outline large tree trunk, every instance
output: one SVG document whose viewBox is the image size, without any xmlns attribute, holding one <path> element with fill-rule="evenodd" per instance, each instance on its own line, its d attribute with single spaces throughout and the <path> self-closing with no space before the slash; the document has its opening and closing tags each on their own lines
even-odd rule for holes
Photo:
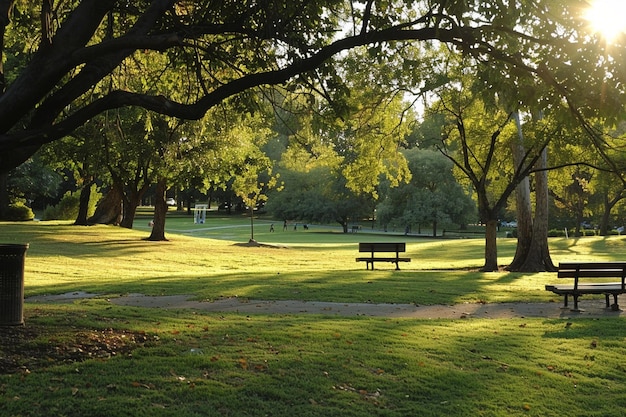
<svg viewBox="0 0 626 417">
<path fill-rule="evenodd" d="M 515 195 L 516 197 L 517 244 L 516 251 L 513 260 L 507 269 L 511 270 L 515 270 L 521 266 L 525 261 L 532 245 L 533 237 L 533 225 L 530 194 L 530 182 L 527 177 L 517 186 Z"/>
<path fill-rule="evenodd" d="M 98 203 L 94 215 L 89 218 L 87 222 L 94 224 L 112 224 L 119 225 L 122 219 L 122 210 L 123 192 L 121 183 L 114 182 L 110 190 L 106 194 L 104 198 Z"/>
<path fill-rule="evenodd" d="M 531 201 L 530 181 L 527 176 L 520 182 L 515 191 L 516 202 L 517 240 L 516 252 L 512 262 L 507 268 L 509 270 L 516 270 L 525 262 L 532 244 L 533 236 L 533 227 Z M 514 118 L 518 133 L 519 140 L 512 145 L 512 151 L 514 166 L 519 169 L 524 160 L 524 156 L 526 152 L 524 141 L 524 137 L 519 116 L 519 112 L 514 112 Z"/>
<path fill-rule="evenodd" d="M 535 194 L 535 211 L 533 219 L 530 198 L 530 182 L 528 176 L 519 184 L 516 190 L 516 208 L 518 227 L 518 243 L 514 259 L 507 269 L 511 271 L 528 272 L 553 271 L 555 268 L 549 254 L 548 243 L 548 204 L 547 151 L 544 147 L 535 167 L 537 171 L 534 175 L 536 189 Z M 518 111 L 514 116 L 518 132 L 519 140 L 518 144 L 513 145 L 513 155 L 515 166 L 520 167 L 525 153 L 524 138 Z"/>
<path fill-rule="evenodd" d="M 91 195 L 91 187 L 93 183 L 92 179 L 84 184 L 80 194 L 79 201 L 79 209 L 77 217 L 74 224 L 79 225 L 85 226 L 90 224 L 88 221 L 88 215 L 89 203 Z"/>
<path fill-rule="evenodd" d="M 611 199 L 607 193 L 604 194 L 603 199 L 603 212 L 600 223 L 599 228 L 599 232 L 601 236 L 605 236 L 609 234 L 609 225 L 611 213 L 616 204 L 624 198 L 622 192 L 617 195 Z"/>
<path fill-rule="evenodd" d="M 497 239 L 497 229 L 498 219 L 489 219 L 486 221 L 485 240 L 485 264 L 481 270 L 481 271 L 486 272 L 491 272 L 498 271 Z"/>
<path fill-rule="evenodd" d="M 136 186 L 130 187 L 126 187 L 128 191 L 126 192 L 124 196 L 123 217 L 120 226 L 125 228 L 132 229 L 137 209 L 145 193 L 148 189 L 150 185 L 146 177 L 144 185 L 138 188 Z"/>
<path fill-rule="evenodd" d="M 141 200 L 141 195 L 136 192 L 131 192 L 129 196 L 124 196 L 123 212 L 123 216 L 121 221 L 119 225 L 124 228 L 133 229 L 134 220 L 136 213 L 137 208 L 140 204 Z"/>
<path fill-rule="evenodd" d="M 166 203 L 165 197 L 167 189 L 167 183 L 165 179 L 162 178 L 157 181 L 155 196 L 155 206 L 153 223 L 151 235 L 149 236 L 148 240 L 153 241 L 166 241 L 165 232 L 166 212 L 167 214 L 168 207 Z"/>
<path fill-rule="evenodd" d="M 547 165 L 547 150 L 544 149 L 540 158 L 537 163 L 537 167 L 539 171 L 535 173 L 536 193 L 535 191 L 536 200 L 535 215 L 533 225 L 531 245 L 525 260 L 517 270 L 521 272 L 532 272 L 555 271 L 557 270 L 550 256 L 548 244 L 548 178 L 546 169 Z"/>
</svg>

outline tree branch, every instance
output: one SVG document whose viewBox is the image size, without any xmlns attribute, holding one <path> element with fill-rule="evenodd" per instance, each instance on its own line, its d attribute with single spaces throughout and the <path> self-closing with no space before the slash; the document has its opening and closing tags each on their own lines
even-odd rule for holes
<svg viewBox="0 0 626 417">
<path fill-rule="evenodd" d="M 456 31 L 439 30 L 432 28 L 409 30 L 397 30 L 393 28 L 340 39 L 323 48 L 308 58 L 302 59 L 284 68 L 246 75 L 217 88 L 194 103 L 185 104 L 160 96 L 154 96 L 123 91 L 114 91 L 78 110 L 64 120 L 49 126 L 44 126 L 40 123 L 35 124 L 33 129 L 0 135 L 0 150 L 10 149 L 19 146 L 39 146 L 59 139 L 104 111 L 127 106 L 136 106 L 165 115 L 190 120 L 198 120 L 211 108 L 226 99 L 254 87 L 265 85 L 276 85 L 281 84 L 298 75 L 320 67 L 333 56 L 343 51 L 372 43 L 393 40 L 428 40 L 437 39 L 452 42 L 458 41 Z M 58 101 L 57 106 L 63 101 Z"/>
</svg>

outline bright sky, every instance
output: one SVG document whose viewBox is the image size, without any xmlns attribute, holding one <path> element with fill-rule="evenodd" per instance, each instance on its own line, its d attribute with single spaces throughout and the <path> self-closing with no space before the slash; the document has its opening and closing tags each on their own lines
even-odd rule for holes
<svg viewBox="0 0 626 417">
<path fill-rule="evenodd" d="M 593 31 L 602 35 L 609 42 L 615 39 L 617 36 L 626 32 L 626 0 L 591 0 L 589 9 L 585 15 L 586 19 L 588 20 Z"/>
</svg>

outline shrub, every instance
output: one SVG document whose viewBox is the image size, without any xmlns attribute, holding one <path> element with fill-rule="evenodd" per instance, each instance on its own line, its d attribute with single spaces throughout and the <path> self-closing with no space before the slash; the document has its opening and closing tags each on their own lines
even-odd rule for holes
<svg viewBox="0 0 626 417">
<path fill-rule="evenodd" d="M 80 190 L 73 192 L 67 192 L 56 206 L 48 206 L 44 211 L 42 217 L 43 220 L 73 220 L 77 219 L 80 202 Z M 92 185 L 88 211 L 88 216 L 92 215 L 95 210 L 96 204 L 102 196 L 96 189 L 96 185 Z"/>
<path fill-rule="evenodd" d="M 27 206 L 22 202 L 17 202 L 9 205 L 2 219 L 10 221 L 24 221 L 33 220 L 35 216 L 31 208 Z"/>
<path fill-rule="evenodd" d="M 47 206 L 42 217 L 43 220 L 71 220 L 76 218 L 78 214 L 79 204 L 79 192 L 67 192 L 56 206 Z"/>
<path fill-rule="evenodd" d="M 548 236 L 551 237 L 564 237 L 565 235 L 565 230 L 563 229 L 552 229 L 548 231 Z"/>
</svg>

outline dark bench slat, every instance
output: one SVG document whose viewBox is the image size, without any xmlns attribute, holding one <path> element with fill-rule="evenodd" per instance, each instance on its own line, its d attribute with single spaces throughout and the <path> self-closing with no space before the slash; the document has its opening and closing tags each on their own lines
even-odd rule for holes
<svg viewBox="0 0 626 417">
<path fill-rule="evenodd" d="M 390 242 L 382 242 L 380 243 L 359 243 L 359 252 L 406 252 L 406 244 L 403 242 L 394 243 Z"/>
<path fill-rule="evenodd" d="M 585 269 L 619 269 L 626 268 L 626 262 L 564 262 L 560 262 L 559 265 L 559 270 L 573 269 L 574 270 L 578 268 Z"/>
<path fill-rule="evenodd" d="M 604 270 L 597 270 L 581 270 L 580 271 L 572 270 L 558 271 L 558 278 L 612 278 L 621 277 L 624 272 L 623 270 L 610 269 Z"/>
<path fill-rule="evenodd" d="M 360 257 L 355 259 L 357 260 L 355 261 L 366 261 L 385 262 L 411 262 L 411 258 L 381 257 Z"/>
</svg>

